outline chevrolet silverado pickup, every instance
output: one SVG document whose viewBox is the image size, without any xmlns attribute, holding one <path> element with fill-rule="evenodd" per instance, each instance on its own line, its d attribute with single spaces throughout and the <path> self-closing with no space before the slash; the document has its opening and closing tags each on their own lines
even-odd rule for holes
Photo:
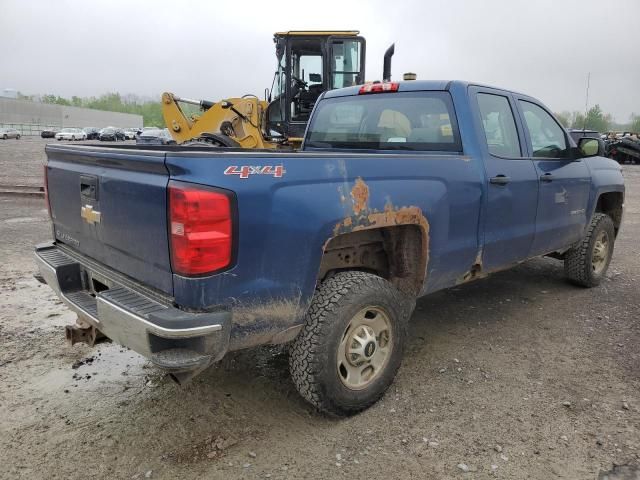
<svg viewBox="0 0 640 480">
<path fill-rule="evenodd" d="M 78 317 L 77 325 L 66 327 L 67 339 L 92 343 L 102 335 L 145 356 L 180 382 L 186 381 L 230 352 L 259 345 L 290 343 L 290 372 L 299 393 L 319 410 L 336 415 L 349 415 L 367 408 L 383 395 L 400 367 L 409 319 L 417 297 L 471 281 L 544 254 L 564 262 L 565 275 L 576 285 L 597 286 L 607 271 L 623 215 L 624 187 L 620 165 L 598 155 L 598 140 L 583 138 L 576 144 L 544 105 L 534 98 L 510 91 L 459 81 L 409 81 L 376 83 L 325 92 L 315 104 L 300 151 L 250 150 L 191 145 L 157 146 L 48 145 L 45 179 L 53 240 L 36 247 L 35 256 L 42 277 Z"/>
</svg>

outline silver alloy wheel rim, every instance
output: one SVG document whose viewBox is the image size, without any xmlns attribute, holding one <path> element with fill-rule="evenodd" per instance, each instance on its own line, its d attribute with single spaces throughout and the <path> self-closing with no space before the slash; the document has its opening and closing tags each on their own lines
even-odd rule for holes
<svg viewBox="0 0 640 480">
<path fill-rule="evenodd" d="M 608 233 L 603 229 L 598 235 L 594 243 L 592 255 L 592 269 L 595 275 L 599 275 L 604 269 L 607 263 L 609 252 L 609 242 Z"/>
<path fill-rule="evenodd" d="M 362 390 L 378 378 L 385 368 L 389 360 L 392 350 L 392 329 L 388 314 L 380 307 L 371 306 L 362 309 L 352 318 L 345 330 L 337 351 L 337 373 L 343 385 L 352 390 Z"/>
</svg>

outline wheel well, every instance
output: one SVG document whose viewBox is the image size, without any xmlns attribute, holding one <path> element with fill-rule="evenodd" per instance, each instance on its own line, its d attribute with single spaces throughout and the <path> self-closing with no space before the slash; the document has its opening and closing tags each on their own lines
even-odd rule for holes
<svg viewBox="0 0 640 480">
<path fill-rule="evenodd" d="M 623 210 L 623 194 L 620 192 L 608 192 L 600 195 L 597 202 L 595 212 L 603 213 L 611 217 L 613 220 L 616 236 L 621 225 Z"/>
<path fill-rule="evenodd" d="M 424 234 L 418 225 L 400 225 L 350 232 L 333 237 L 325 246 L 317 280 L 321 281 L 339 271 L 350 270 L 360 270 L 374 273 L 388 280 L 400 289 L 405 292 L 417 295 L 423 286 L 428 252 L 423 238 Z"/>
</svg>

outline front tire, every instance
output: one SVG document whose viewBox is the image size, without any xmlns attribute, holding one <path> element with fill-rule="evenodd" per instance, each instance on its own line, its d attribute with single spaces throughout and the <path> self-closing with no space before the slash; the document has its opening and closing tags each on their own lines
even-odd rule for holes
<svg viewBox="0 0 640 480">
<path fill-rule="evenodd" d="M 584 237 L 584 238 L 567 252 L 564 261 L 565 276 L 574 284 L 586 287 L 593 287 L 600 284 L 606 273 L 612 257 L 615 239 L 615 228 L 612 220 L 607 214 L 595 213 Z"/>
<path fill-rule="evenodd" d="M 373 274 L 357 271 L 340 272 L 323 282 L 316 291 L 307 313 L 305 324 L 290 348 L 290 372 L 294 383 L 300 394 L 320 411 L 338 416 L 351 415 L 368 408 L 382 396 L 393 381 L 402 359 L 406 336 L 407 323 L 415 304 L 414 298 L 403 294 L 388 281 Z"/>
<path fill-rule="evenodd" d="M 21 136 L 19 133 L 16 137 L 16 140 L 18 140 L 22 137 Z"/>
</svg>

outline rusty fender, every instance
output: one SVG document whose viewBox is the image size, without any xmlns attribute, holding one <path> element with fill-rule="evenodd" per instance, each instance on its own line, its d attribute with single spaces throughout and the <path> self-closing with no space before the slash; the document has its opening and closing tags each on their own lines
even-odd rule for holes
<svg viewBox="0 0 640 480">
<path fill-rule="evenodd" d="M 341 203 L 351 203 L 351 214 L 335 225 L 333 233 L 334 237 L 330 238 L 324 243 L 323 251 L 333 238 L 342 234 L 363 230 L 402 225 L 415 225 L 421 229 L 421 249 L 420 256 L 423 263 L 420 267 L 425 277 L 429 258 L 429 222 L 418 206 L 405 206 L 399 207 L 388 201 L 383 211 L 369 208 L 370 189 L 361 177 L 357 177 L 350 193 L 344 192 L 344 187 L 338 187 Z"/>
</svg>

